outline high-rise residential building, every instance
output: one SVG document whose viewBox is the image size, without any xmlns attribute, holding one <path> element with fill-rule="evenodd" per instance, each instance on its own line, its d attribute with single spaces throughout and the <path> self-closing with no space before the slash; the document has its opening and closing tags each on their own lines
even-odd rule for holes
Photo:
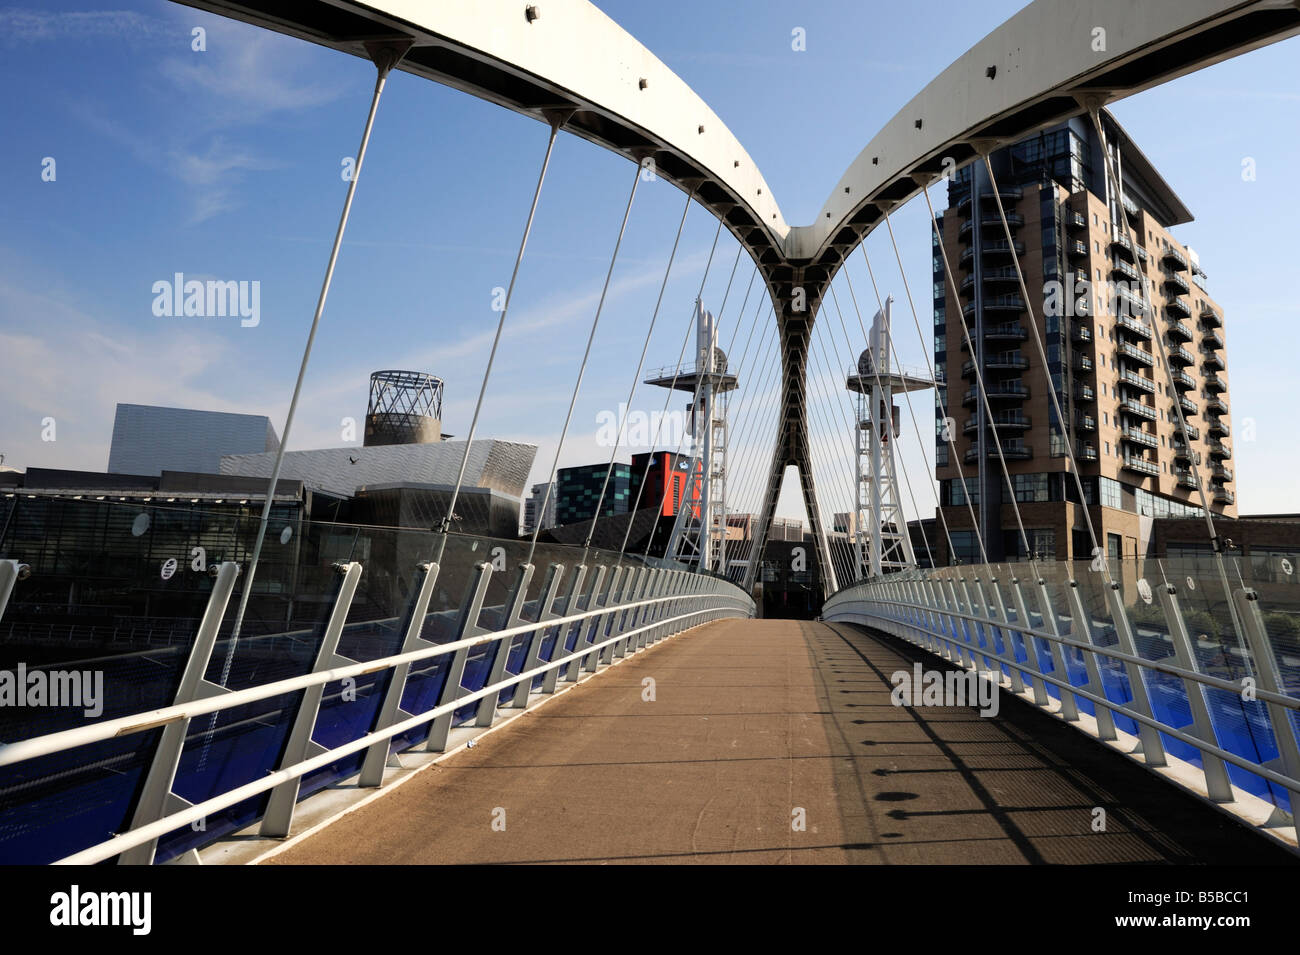
<svg viewBox="0 0 1300 955">
<path fill-rule="evenodd" d="M 556 502 L 555 487 L 553 483 L 540 483 L 532 485 L 530 497 L 525 501 L 523 519 L 523 534 L 530 534 L 537 529 L 540 514 L 540 526 L 543 530 L 556 525 Z M 543 501 L 545 501 L 545 508 L 543 512 Z"/>
<path fill-rule="evenodd" d="M 1110 558 L 1148 554 L 1153 518 L 1199 516 L 1206 504 L 1214 514 L 1235 517 L 1223 311 L 1211 298 L 1198 257 L 1169 231 L 1193 219 L 1189 211 L 1113 117 L 1103 112 L 1104 146 L 1086 117 L 1069 121 L 992 154 L 994 175 L 1013 238 L 1009 244 L 985 164 L 971 162 L 949 182 L 949 206 L 939 218 L 943 244 L 957 289 L 950 289 L 937 242 L 933 237 L 935 361 L 943 380 L 936 415 L 936 476 L 957 559 L 967 563 L 983 561 L 971 524 L 973 508 L 991 561 L 1027 557 L 1011 504 L 1018 503 L 1032 555 L 1079 560 L 1091 555 L 1091 544 L 1067 449 L 1072 450 L 1099 544 Z M 1103 149 L 1109 149 L 1122 178 L 1122 191 L 1108 188 Z M 1048 360 L 1045 370 L 1028 324 L 1033 316 Z M 1023 299 L 1014 262 L 1019 261 L 1031 302 Z M 1058 420 L 1047 390 L 1051 382 L 1065 420 Z M 977 389 L 976 364 L 988 396 L 988 410 Z M 938 561 L 947 561 L 947 542 L 940 535 Z"/>
</svg>

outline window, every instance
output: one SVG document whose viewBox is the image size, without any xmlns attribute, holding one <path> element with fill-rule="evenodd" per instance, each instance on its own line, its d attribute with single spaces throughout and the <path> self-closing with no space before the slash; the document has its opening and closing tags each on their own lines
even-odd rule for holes
<svg viewBox="0 0 1300 955">
<path fill-rule="evenodd" d="M 1118 509 L 1122 507 L 1122 492 L 1120 483 L 1110 478 L 1103 477 L 1099 478 L 1101 505 Z"/>
<path fill-rule="evenodd" d="M 981 554 L 976 534 L 972 531 L 953 531 L 950 535 L 954 551 L 953 557 L 959 562 L 969 564 L 982 562 Z"/>
</svg>

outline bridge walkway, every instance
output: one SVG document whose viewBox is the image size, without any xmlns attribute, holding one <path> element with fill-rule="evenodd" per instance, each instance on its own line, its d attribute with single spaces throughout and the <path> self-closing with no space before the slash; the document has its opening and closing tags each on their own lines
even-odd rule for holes
<svg viewBox="0 0 1300 955">
<path fill-rule="evenodd" d="M 778 620 L 724 620 L 672 638 L 575 688 L 271 858 L 268 863 L 728 863 L 1294 863 L 1295 858 L 1059 721 L 1003 693 L 998 715 L 986 718 L 965 707 L 896 707 L 890 703 L 890 674 L 919 660 L 930 669 L 942 664 L 911 646 L 850 625 Z M 1092 831 L 1095 807 L 1106 809 L 1106 831 Z"/>
</svg>

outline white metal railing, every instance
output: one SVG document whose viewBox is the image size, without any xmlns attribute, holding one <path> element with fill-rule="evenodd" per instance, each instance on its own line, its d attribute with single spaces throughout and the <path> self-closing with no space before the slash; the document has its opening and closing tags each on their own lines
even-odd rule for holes
<svg viewBox="0 0 1300 955">
<path fill-rule="evenodd" d="M 286 836 L 290 830 L 302 777 L 352 754 L 366 751 L 359 782 L 363 786 L 381 786 L 392 738 L 429 725 L 428 737 L 413 744 L 433 753 L 445 749 L 454 712 L 477 702 L 474 724 L 487 727 L 497 719 L 500 694 L 514 687 L 508 707 L 526 707 L 536 678 L 542 677 L 541 693 L 554 693 L 561 679 L 571 682 L 685 629 L 720 617 L 751 617 L 755 604 L 742 590 L 722 578 L 666 568 L 597 566 L 585 591 L 589 567 L 575 567 L 566 595 L 559 596 L 565 568 L 554 564 L 534 605 L 535 619 L 524 619 L 523 612 L 534 567 L 523 564 L 503 606 L 483 606 L 494 567 L 487 562 L 476 564 L 463 607 L 453 620 L 454 640 L 435 644 L 421 637 L 429 618 L 446 615 L 427 612 L 439 571 L 437 563 L 420 564 L 423 581 L 403 621 L 405 637 L 399 653 L 359 663 L 338 655 L 337 647 L 363 566 L 357 562 L 335 565 L 342 581 L 310 673 L 234 691 L 203 678 L 240 568 L 232 562 L 215 567 L 213 591 L 193 642 L 173 705 L 0 745 L 0 768 L 103 741 L 161 729 L 129 829 L 63 858 L 60 863 L 89 864 L 118 857 L 124 863 L 151 863 L 160 837 L 268 790 L 272 794 L 260 822 L 263 836 Z M 190 722 L 197 717 L 287 694 L 301 693 L 279 768 L 265 776 L 193 805 L 173 792 Z M 324 750 L 311 739 L 327 683 L 383 672 L 392 672 L 372 730 L 344 744 Z M 416 715 L 403 712 L 399 706 L 412 666 L 439 657 L 450 661 L 437 705 Z M 461 685 L 471 650 L 492 645 L 490 669 L 481 688 L 471 691 Z M 518 637 L 528 637 L 518 673 L 507 672 L 508 660 Z M 18 570 L 12 561 L 0 561 L 0 584 L 10 583 Z M 487 613 L 505 625 L 491 630 L 479 625 Z M 549 659 L 542 659 L 543 644 L 554 636 Z"/>
<path fill-rule="evenodd" d="M 1288 663 L 1289 684 L 1261 610 L 1258 592 L 1245 584 L 1168 573 L 1155 562 L 1160 577 L 1148 583 L 1139 562 L 1120 562 L 1120 573 L 1107 585 L 1086 561 L 1077 568 L 1048 561 L 1013 565 L 983 565 L 919 570 L 858 583 L 831 596 L 823 608 L 823 620 L 858 622 L 899 637 L 964 668 L 990 672 L 1011 691 L 1104 741 L 1118 739 L 1115 717 L 1125 717 L 1136 725 L 1142 762 L 1296 848 L 1295 811 L 1300 790 L 1300 666 Z M 1225 636 L 1215 645 L 1229 662 L 1227 678 L 1205 671 L 1196 653 L 1207 646 L 1192 637 L 1207 610 L 1184 611 L 1183 601 L 1198 599 L 1217 612 L 1234 645 Z M 1249 707 L 1266 739 L 1245 745 L 1233 732 L 1224 707 L 1229 697 L 1241 699 L 1241 723 L 1253 734 Z M 1228 766 L 1246 771 L 1286 793 L 1253 792 L 1229 777 Z M 1162 736 L 1192 748 L 1201 766 L 1168 754 Z M 1092 705 L 1094 720 L 1081 719 L 1080 702 Z M 1138 639 L 1160 651 L 1151 657 L 1139 652 Z M 1272 806 L 1265 819 L 1257 818 L 1261 799 Z M 1162 772 L 1172 761 L 1181 764 L 1178 772 Z M 1175 681 L 1176 691 L 1156 678 Z"/>
</svg>

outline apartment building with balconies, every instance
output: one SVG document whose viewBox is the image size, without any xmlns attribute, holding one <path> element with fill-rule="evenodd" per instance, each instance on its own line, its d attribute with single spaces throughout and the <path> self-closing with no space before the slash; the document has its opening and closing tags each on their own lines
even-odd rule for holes
<svg viewBox="0 0 1300 955">
<path fill-rule="evenodd" d="M 1099 543 L 1111 557 L 1145 555 L 1149 548 L 1153 518 L 1199 516 L 1207 506 L 1213 514 L 1236 517 L 1223 309 L 1211 297 L 1199 258 L 1170 231 L 1192 220 L 1191 213 L 1112 116 L 1103 113 L 1106 148 L 1084 116 L 993 153 L 994 180 L 1013 238 L 1008 242 L 991 181 L 981 161 L 964 167 L 949 183 L 949 206 L 939 217 L 943 248 L 953 272 L 951 287 L 934 239 L 935 362 L 946 378 L 936 410 L 936 479 L 957 557 L 966 563 L 984 560 L 972 529 L 972 510 L 992 561 L 1029 556 L 1081 559 L 1092 553 L 1084 512 L 1086 504 Z M 1103 149 L 1110 148 L 1122 173 L 1122 197 L 1106 185 Z M 1028 550 L 1016 521 L 1012 500 L 1019 504 Z M 1029 322 L 1035 323 L 1043 346 L 1041 355 Z M 1059 420 L 1050 393 L 1055 392 L 1061 412 Z"/>
</svg>

